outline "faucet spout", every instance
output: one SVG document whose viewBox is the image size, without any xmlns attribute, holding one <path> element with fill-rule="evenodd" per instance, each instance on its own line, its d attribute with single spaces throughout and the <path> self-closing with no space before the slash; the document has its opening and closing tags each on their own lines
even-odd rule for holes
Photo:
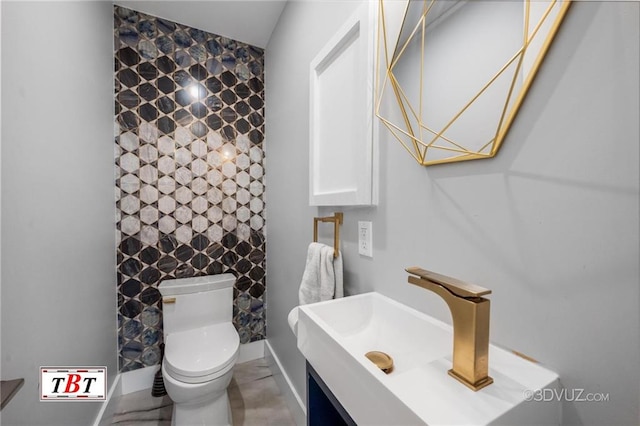
<svg viewBox="0 0 640 426">
<path fill-rule="evenodd" d="M 490 300 L 481 296 L 490 294 L 491 290 L 428 271 L 417 267 L 412 267 L 405 270 L 411 274 L 408 278 L 408 282 L 438 294 L 447 304 L 452 314 L 454 334 L 453 353 L 453 368 L 447 373 L 475 391 L 481 389 L 493 383 L 493 379 L 488 375 L 488 361 Z"/>
</svg>

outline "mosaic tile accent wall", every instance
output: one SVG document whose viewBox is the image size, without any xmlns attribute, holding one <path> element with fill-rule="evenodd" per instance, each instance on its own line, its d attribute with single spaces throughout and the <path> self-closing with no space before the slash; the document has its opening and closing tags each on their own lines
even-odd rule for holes
<svg viewBox="0 0 640 426">
<path fill-rule="evenodd" d="M 233 272 L 238 278 L 234 291 L 233 321 L 243 343 L 265 338 L 265 234 L 263 150 L 264 129 L 263 50 L 243 43 L 121 7 L 114 6 L 117 233 L 119 364 L 121 372 L 159 363 L 162 338 L 162 307 L 158 284 L 165 279 Z"/>
</svg>

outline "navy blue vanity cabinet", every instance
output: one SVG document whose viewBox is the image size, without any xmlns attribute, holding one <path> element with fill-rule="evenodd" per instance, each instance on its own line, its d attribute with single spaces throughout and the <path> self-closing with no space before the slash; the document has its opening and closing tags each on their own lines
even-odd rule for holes
<svg viewBox="0 0 640 426">
<path fill-rule="evenodd" d="M 356 424 L 351 417 L 308 362 L 306 362 L 307 386 L 307 426 L 343 426 L 341 425 L 355 426 Z"/>
</svg>

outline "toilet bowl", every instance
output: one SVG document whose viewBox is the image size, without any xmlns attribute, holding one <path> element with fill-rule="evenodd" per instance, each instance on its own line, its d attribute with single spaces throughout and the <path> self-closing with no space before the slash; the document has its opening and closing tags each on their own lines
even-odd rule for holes
<svg viewBox="0 0 640 426">
<path fill-rule="evenodd" d="M 231 273 L 219 275 L 162 281 L 159 288 L 163 298 L 163 307 L 165 350 L 162 366 L 162 373 L 167 393 L 174 403 L 172 419 L 172 426 L 198 425 L 231 425 L 231 412 L 228 399 L 227 390 L 239 352 L 239 336 L 231 321 L 232 317 L 233 289 L 235 278 Z"/>
</svg>

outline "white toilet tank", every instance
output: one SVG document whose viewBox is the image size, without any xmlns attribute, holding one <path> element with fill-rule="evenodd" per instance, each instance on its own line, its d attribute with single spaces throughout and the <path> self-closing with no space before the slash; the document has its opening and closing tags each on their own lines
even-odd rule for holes
<svg viewBox="0 0 640 426">
<path fill-rule="evenodd" d="M 233 274 L 225 273 L 225 274 L 166 280 L 162 281 L 158 288 L 163 298 L 163 312 L 164 336 L 174 332 L 198 328 L 213 324 L 232 321 L 233 311 L 233 288 L 236 278 Z"/>
</svg>

